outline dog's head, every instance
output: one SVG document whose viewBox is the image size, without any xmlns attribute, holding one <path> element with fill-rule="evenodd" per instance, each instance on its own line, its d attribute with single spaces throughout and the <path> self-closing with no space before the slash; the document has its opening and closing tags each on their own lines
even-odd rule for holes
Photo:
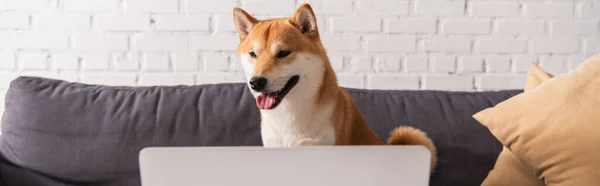
<svg viewBox="0 0 600 186">
<path fill-rule="evenodd" d="M 292 17 L 258 20 L 240 8 L 234 8 L 233 14 L 235 23 L 240 39 L 237 51 L 240 56 L 242 65 L 248 79 L 248 84 L 256 99 L 257 106 L 262 110 L 274 109 L 285 99 L 302 99 L 302 94 L 316 94 L 317 90 L 322 84 L 323 75 L 328 63 L 327 56 L 320 40 L 315 16 L 309 4 L 302 4 Z"/>
</svg>

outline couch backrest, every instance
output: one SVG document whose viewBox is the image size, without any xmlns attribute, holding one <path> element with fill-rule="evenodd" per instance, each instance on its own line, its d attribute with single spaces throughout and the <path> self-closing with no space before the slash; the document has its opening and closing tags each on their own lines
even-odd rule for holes
<svg viewBox="0 0 600 186">
<path fill-rule="evenodd" d="M 89 85 L 35 77 L 20 77 L 12 82 L 6 98 L 6 110 L 2 119 L 2 135 L 0 139 L 0 153 L 5 157 L 0 172 L 6 184 L 23 182 L 46 185 L 139 185 L 138 154 L 142 148 L 152 146 L 261 146 L 259 123 L 260 115 L 245 84 L 228 84 L 185 86 L 117 87 Z M 494 105 L 520 92 L 516 91 L 482 92 L 401 91 L 347 89 L 375 131 L 385 140 L 392 128 L 402 125 L 409 125 L 427 132 L 437 146 L 439 153 L 439 165 L 432 177 L 432 185 L 479 185 L 493 166 L 501 147 L 500 143 L 482 126 L 470 117 L 476 112 Z M 14 175 L 25 176 L 17 179 Z"/>
</svg>

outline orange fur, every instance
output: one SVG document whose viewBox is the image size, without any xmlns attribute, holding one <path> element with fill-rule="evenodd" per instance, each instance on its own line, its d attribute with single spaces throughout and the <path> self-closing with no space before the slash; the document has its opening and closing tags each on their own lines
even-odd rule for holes
<svg viewBox="0 0 600 186">
<path fill-rule="evenodd" d="M 256 53 L 256 58 L 247 60 L 254 66 L 252 75 L 263 75 L 275 72 L 280 68 L 295 61 L 299 56 L 295 55 L 302 52 L 313 54 L 320 57 L 323 66 L 322 81 L 312 102 L 314 108 L 319 109 L 333 104 L 333 111 L 329 119 L 335 134 L 335 145 L 385 145 L 379 136 L 371 129 L 366 120 L 351 98 L 349 94 L 338 85 L 336 74 L 331 65 L 325 49 L 322 45 L 316 24 L 316 19 L 307 20 L 306 16 L 314 18 L 314 14 L 309 4 L 302 4 L 292 17 L 262 20 L 258 20 L 239 8 L 234 8 L 234 20 L 241 39 L 237 49 L 239 54 L 246 54 L 251 51 Z M 430 138 L 420 130 L 405 126 L 394 129 L 391 133 L 391 137 L 387 140 L 389 145 L 421 145 L 427 147 L 431 152 L 431 168 L 434 169 L 437 161 L 437 153 L 434 145 Z M 294 51 L 290 56 L 283 59 L 275 58 L 277 47 L 285 50 Z M 299 15 L 304 13 L 304 17 Z"/>
<path fill-rule="evenodd" d="M 437 151 L 433 142 L 425 133 L 420 130 L 410 127 L 405 126 L 401 126 L 396 128 L 390 132 L 390 136 L 387 141 L 387 145 L 421 145 L 426 147 L 431 153 L 431 169 L 433 170 L 437 164 Z"/>
</svg>

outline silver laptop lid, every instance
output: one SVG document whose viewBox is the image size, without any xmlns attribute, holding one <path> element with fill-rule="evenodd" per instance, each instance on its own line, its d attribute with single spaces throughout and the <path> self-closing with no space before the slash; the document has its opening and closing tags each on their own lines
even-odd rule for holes
<svg viewBox="0 0 600 186">
<path fill-rule="evenodd" d="M 141 151 L 139 160 L 141 174 L 142 186 L 281 186 L 385 186 L 389 185 L 424 186 L 429 185 L 430 167 L 430 153 L 425 147 L 419 146 L 315 146 L 311 147 L 285 148 L 243 147 L 156 147 L 146 148 Z"/>
</svg>

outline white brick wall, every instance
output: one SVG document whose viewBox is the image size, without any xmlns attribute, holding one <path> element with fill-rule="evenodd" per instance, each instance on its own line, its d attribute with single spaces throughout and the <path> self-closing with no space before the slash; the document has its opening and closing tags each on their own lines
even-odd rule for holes
<svg viewBox="0 0 600 186">
<path fill-rule="evenodd" d="M 311 4 L 317 14 L 323 42 L 329 53 L 334 69 L 338 71 L 340 84 L 351 87 L 377 89 L 433 89 L 471 91 L 522 88 L 530 61 L 536 61 L 552 73 L 564 73 L 578 65 L 585 58 L 600 51 L 600 0 L 342 0 L 312 0 Z M 234 50 L 238 42 L 232 18 L 232 7 L 238 6 L 261 18 L 276 16 L 290 16 L 298 4 L 304 0 L 6 0 L 0 0 L 0 92 L 5 92 L 10 81 L 20 75 L 37 75 L 80 82 L 116 85 L 163 85 L 241 82 L 245 79 Z"/>
<path fill-rule="evenodd" d="M 155 16 L 156 25 L 156 29 L 160 31 L 209 31 L 209 16 L 192 16 L 170 15 L 161 15 L 159 16 Z M 193 22 L 195 24 L 189 24 Z"/>
<path fill-rule="evenodd" d="M 107 31 L 140 31 L 144 30 L 149 29 L 151 22 L 150 16 L 144 15 L 126 15 L 110 14 L 104 15 L 100 15 L 94 16 L 95 28 L 96 30 Z"/>
<path fill-rule="evenodd" d="M 386 31 L 390 33 L 422 33 L 431 34 L 436 32 L 437 24 L 437 20 L 433 18 L 423 18 L 419 17 L 411 18 L 406 17 L 399 19 L 391 19 L 387 20 L 387 26 Z"/>
<path fill-rule="evenodd" d="M 60 29 L 73 30 L 78 30 L 87 29 L 91 27 L 91 21 L 90 16 L 79 14 L 57 13 L 40 13 L 38 14 L 34 14 L 32 20 L 34 20 L 32 24 L 35 25 L 32 27 L 44 30 Z"/>
<path fill-rule="evenodd" d="M 62 8 L 67 12 L 82 13 L 92 13 L 119 12 L 120 8 L 120 0 L 62 0 L 61 3 Z"/>
<path fill-rule="evenodd" d="M 470 15 L 474 17 L 490 17 L 511 18 L 518 18 L 520 15 L 519 4 L 515 2 L 474 2 L 469 4 Z"/>
<path fill-rule="evenodd" d="M 554 19 L 569 19 L 574 17 L 573 7 L 573 3 L 567 2 L 543 3 L 545 2 L 535 2 L 531 3 L 525 3 L 523 7 L 525 15 L 528 18 Z"/>
<path fill-rule="evenodd" d="M 452 17 L 461 16 L 465 15 L 465 0 L 447 1 L 449 0 L 417 0 L 412 2 L 415 5 L 414 10 L 414 16 L 427 16 L 448 17 Z"/>
</svg>

